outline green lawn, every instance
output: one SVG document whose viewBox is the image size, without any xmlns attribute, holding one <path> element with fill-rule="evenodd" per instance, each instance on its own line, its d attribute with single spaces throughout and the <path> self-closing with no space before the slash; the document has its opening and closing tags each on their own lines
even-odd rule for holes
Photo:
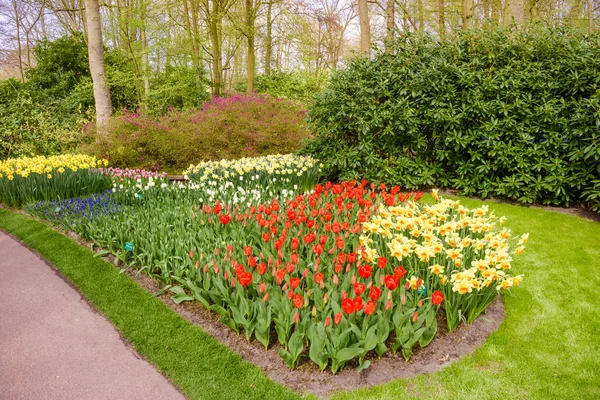
<svg viewBox="0 0 600 400">
<path fill-rule="evenodd" d="M 406 398 L 449 399 L 598 399 L 600 393 L 600 223 L 554 212 L 503 204 L 488 203 L 497 214 L 508 217 L 507 225 L 516 234 L 531 233 L 525 253 L 514 262 L 515 273 L 525 273 L 525 281 L 505 300 L 507 317 L 498 331 L 490 336 L 486 344 L 473 354 L 436 373 L 351 392 L 333 395 L 332 399 L 402 399 Z M 0 229 L 15 235 L 58 267 L 100 311 L 104 313 L 140 353 L 160 369 L 192 399 L 295 398 L 294 394 L 268 379 L 261 370 L 245 362 L 237 355 L 186 321 L 157 299 L 153 298 L 125 275 L 119 275 L 116 268 L 92 256 L 91 252 L 39 222 L 5 210 L 0 210 Z M 462 200 L 466 206 L 477 206 L 482 201 Z"/>
</svg>

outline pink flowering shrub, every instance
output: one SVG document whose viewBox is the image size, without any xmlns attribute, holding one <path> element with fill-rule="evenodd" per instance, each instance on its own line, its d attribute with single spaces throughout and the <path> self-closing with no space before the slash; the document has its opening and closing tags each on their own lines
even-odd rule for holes
<svg viewBox="0 0 600 400">
<path fill-rule="evenodd" d="M 134 112 L 125 112 L 114 119 L 110 135 L 105 138 L 97 138 L 93 132 L 89 134 L 90 140 L 85 150 L 109 160 L 112 166 L 120 168 L 141 168 L 149 170 L 162 170 L 174 173 L 180 173 L 191 164 L 195 164 L 202 160 L 236 159 L 243 157 L 252 157 L 270 154 L 294 152 L 300 148 L 302 143 L 309 135 L 305 121 L 306 109 L 302 104 L 294 101 L 256 94 L 250 95 L 237 94 L 230 97 L 216 97 L 203 105 L 202 109 L 179 112 L 174 111 L 165 116 L 156 117 Z"/>
</svg>

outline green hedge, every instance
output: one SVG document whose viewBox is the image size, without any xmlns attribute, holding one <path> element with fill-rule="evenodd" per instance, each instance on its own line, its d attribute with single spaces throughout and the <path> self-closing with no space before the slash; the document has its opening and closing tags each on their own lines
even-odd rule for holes
<svg viewBox="0 0 600 400">
<path fill-rule="evenodd" d="M 507 28 L 490 31 L 473 30 L 442 41 L 426 35 L 407 35 L 398 40 L 393 54 L 380 52 L 370 61 L 364 58 L 354 59 L 347 69 L 335 73 L 328 88 L 319 96 L 308 116 L 318 135 L 303 151 L 324 160 L 326 173 L 330 179 L 349 179 L 362 178 L 402 184 L 406 189 L 428 186 L 453 187 L 468 195 L 503 197 L 527 203 L 566 205 L 582 202 L 600 210 L 600 34 L 586 35 L 560 28 L 533 27 L 523 31 Z"/>
</svg>

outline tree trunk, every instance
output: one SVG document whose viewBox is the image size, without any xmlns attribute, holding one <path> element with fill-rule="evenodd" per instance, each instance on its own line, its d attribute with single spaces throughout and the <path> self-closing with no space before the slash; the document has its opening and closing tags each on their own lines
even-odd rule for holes
<svg viewBox="0 0 600 400">
<path fill-rule="evenodd" d="M 524 0 L 511 0 L 511 13 L 512 21 L 510 22 L 513 22 L 518 26 L 522 25 L 524 18 Z"/>
<path fill-rule="evenodd" d="M 446 31 L 445 26 L 445 0 L 438 0 L 438 18 L 439 34 L 441 39 L 444 39 Z"/>
<path fill-rule="evenodd" d="M 122 0 L 116 0 L 117 6 L 117 25 L 119 33 L 119 40 L 118 40 L 121 51 L 125 54 L 129 54 L 129 46 L 130 40 L 129 36 L 128 19 L 128 7 L 126 1 Z"/>
<path fill-rule="evenodd" d="M 173 19 L 171 13 L 171 8 L 169 7 L 167 11 L 168 22 L 167 37 L 167 43 L 171 44 L 172 42 L 171 30 L 173 25 Z M 171 55 L 170 46 L 166 46 L 165 51 L 165 71 L 169 71 L 171 66 Z"/>
<path fill-rule="evenodd" d="M 491 18 L 493 25 L 497 25 L 501 23 L 501 4 L 500 0 L 491 0 Z"/>
<path fill-rule="evenodd" d="M 88 51 L 90 72 L 92 77 L 96 112 L 96 120 L 97 130 L 100 135 L 106 135 L 108 126 L 112 112 L 112 108 L 109 91 L 105 77 L 101 23 L 98 0 L 85 0 L 86 8 L 86 17 L 88 36 Z"/>
<path fill-rule="evenodd" d="M 473 0 L 463 0 L 462 3 L 462 29 L 465 30 L 469 29 L 471 27 L 471 23 L 473 15 Z"/>
<path fill-rule="evenodd" d="M 144 93 L 145 99 L 149 95 L 150 89 L 150 73 L 149 54 L 148 43 L 146 33 L 146 15 L 147 11 L 146 7 L 145 0 L 140 0 L 139 4 L 140 28 L 140 37 L 142 53 L 142 68 L 144 88 Z"/>
<path fill-rule="evenodd" d="M 422 31 L 424 28 L 424 11 L 423 0 L 419 0 L 417 1 L 418 21 L 418 29 Z"/>
<path fill-rule="evenodd" d="M 44 10 L 45 8 L 45 3 L 42 3 L 41 6 L 41 12 L 40 17 L 41 31 L 43 40 L 47 40 L 47 34 L 45 18 Z"/>
<path fill-rule="evenodd" d="M 246 0 L 245 3 L 246 25 L 247 51 L 246 63 L 247 81 L 247 93 L 251 93 L 254 91 L 255 77 L 255 60 L 254 37 L 255 33 L 254 24 L 254 7 L 253 0 Z"/>
<path fill-rule="evenodd" d="M 368 56 L 370 53 L 370 24 L 368 12 L 368 5 L 367 0 L 358 0 L 358 7 L 360 26 L 360 51 Z"/>
<path fill-rule="evenodd" d="M 145 26 L 142 26 L 141 31 L 142 53 L 143 75 L 144 89 L 144 93 L 146 97 L 149 95 L 150 89 L 150 77 L 149 52 L 147 43 L 146 30 Z"/>
<path fill-rule="evenodd" d="M 109 18 L 109 23 L 111 31 L 112 42 L 113 48 L 120 48 L 120 40 L 119 31 L 117 25 L 118 23 L 112 0 L 109 0 L 108 3 L 110 7 Z M 118 13 L 118 6 L 117 11 Z"/>
<path fill-rule="evenodd" d="M 408 32 L 409 31 L 408 26 L 407 4 L 408 0 L 403 0 L 402 15 L 402 28 L 404 33 Z"/>
<path fill-rule="evenodd" d="M 190 1 L 191 14 L 192 46 L 194 65 L 196 72 L 198 83 L 200 83 L 200 75 L 199 77 L 201 67 L 199 37 L 200 37 L 199 24 L 198 17 L 199 19 L 199 6 L 195 0 Z"/>
<path fill-rule="evenodd" d="M 387 0 L 386 11 L 386 51 L 390 51 L 394 39 L 395 21 L 395 0 Z"/>
<path fill-rule="evenodd" d="M 16 29 L 17 43 L 17 49 L 18 65 L 21 78 L 22 82 L 25 82 L 24 73 L 23 63 L 22 58 L 21 32 L 21 25 L 20 21 L 21 21 L 17 4 L 17 0 L 12 0 L 12 4 L 15 16 Z"/>
<path fill-rule="evenodd" d="M 272 49 L 272 22 L 273 24 L 272 17 L 272 0 L 267 2 L 266 28 L 265 51 L 265 75 L 270 75 L 271 71 Z"/>
<path fill-rule="evenodd" d="M 592 0 L 587 0 L 587 7 L 588 27 L 588 32 L 593 34 L 594 30 L 594 20 L 593 7 Z"/>
<path fill-rule="evenodd" d="M 210 24 L 209 28 L 211 41 L 212 64 L 212 95 L 217 96 L 221 95 L 222 85 L 222 65 L 221 42 L 221 29 L 222 19 L 221 12 L 218 1 L 213 1 L 213 8 L 211 14 Z"/>
</svg>

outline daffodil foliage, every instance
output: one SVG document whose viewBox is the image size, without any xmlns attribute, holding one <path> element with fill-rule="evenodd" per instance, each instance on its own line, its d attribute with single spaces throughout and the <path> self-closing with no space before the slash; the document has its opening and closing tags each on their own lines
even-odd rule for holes
<svg viewBox="0 0 600 400">
<path fill-rule="evenodd" d="M 109 162 L 86 155 L 62 155 L 47 157 L 43 156 L 8 159 L 0 162 L 0 203 L 11 206 L 17 207 L 23 204 L 39 200 L 48 200 L 65 199 L 97 193 L 110 188 L 111 179 L 99 172 L 96 168 L 106 166 Z"/>
</svg>

